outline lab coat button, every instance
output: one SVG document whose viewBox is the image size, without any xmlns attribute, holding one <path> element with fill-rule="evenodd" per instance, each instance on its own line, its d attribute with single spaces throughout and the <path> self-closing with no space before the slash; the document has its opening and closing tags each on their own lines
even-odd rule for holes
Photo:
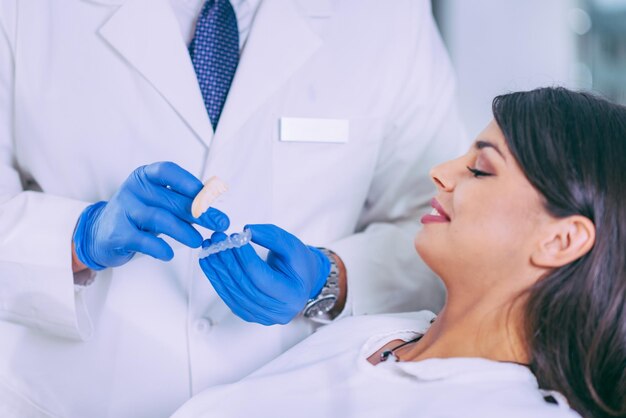
<svg viewBox="0 0 626 418">
<path fill-rule="evenodd" d="M 206 333 L 210 332 L 211 329 L 213 324 L 211 320 L 207 318 L 202 318 L 197 320 L 196 320 L 194 325 L 197 332 L 202 333 Z"/>
</svg>

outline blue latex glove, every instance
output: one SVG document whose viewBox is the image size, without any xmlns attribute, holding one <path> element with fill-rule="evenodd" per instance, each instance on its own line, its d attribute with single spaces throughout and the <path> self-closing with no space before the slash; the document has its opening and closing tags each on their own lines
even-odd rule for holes
<svg viewBox="0 0 626 418">
<path fill-rule="evenodd" d="M 285 324 L 291 320 L 302 310 L 309 299 L 315 297 L 322 290 L 330 271 L 330 261 L 320 250 L 305 245 L 293 235 L 274 225 L 247 225 L 252 234 L 251 241 L 270 250 L 266 263 L 260 258 L 250 244 L 216 253 L 200 260 L 200 266 L 218 294 L 236 315 L 249 322 L 256 322 L 264 325 Z M 226 234 L 217 231 L 211 238 L 203 243 L 203 247 L 226 239 Z"/>
<path fill-rule="evenodd" d="M 190 224 L 195 223 L 216 231 L 225 231 L 229 225 L 229 219 L 225 214 L 213 208 L 209 208 L 200 218 L 194 218 L 191 214 L 191 205 L 194 197 L 204 186 L 196 177 L 172 162 L 160 162 L 136 168 L 108 202 L 98 202 L 86 208 L 79 218 L 74 235 L 75 252 L 79 260 L 88 267 L 94 270 L 123 265 L 130 260 L 137 251 L 161 260 L 167 261 L 173 258 L 173 249 L 157 234 L 165 234 L 190 247 L 197 248 L 202 244 L 202 235 Z"/>
</svg>

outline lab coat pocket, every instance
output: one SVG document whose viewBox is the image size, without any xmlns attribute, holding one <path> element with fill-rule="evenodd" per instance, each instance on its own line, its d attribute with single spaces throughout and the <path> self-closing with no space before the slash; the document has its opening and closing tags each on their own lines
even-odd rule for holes
<svg viewBox="0 0 626 418">
<path fill-rule="evenodd" d="M 312 142 L 335 143 L 347 143 L 349 139 L 349 133 L 350 121 L 347 119 L 341 119 L 299 118 L 284 117 L 280 119 L 280 125 L 279 140 L 285 142 Z"/>
<path fill-rule="evenodd" d="M 365 202 L 370 183 L 375 170 L 383 134 L 383 124 L 380 118 L 353 118 L 349 119 L 333 118 L 281 118 L 277 137 L 273 143 L 273 166 L 274 214 L 277 222 L 295 231 L 305 231 L 305 236 L 318 237 L 325 240 L 348 233 L 354 226 Z"/>
</svg>

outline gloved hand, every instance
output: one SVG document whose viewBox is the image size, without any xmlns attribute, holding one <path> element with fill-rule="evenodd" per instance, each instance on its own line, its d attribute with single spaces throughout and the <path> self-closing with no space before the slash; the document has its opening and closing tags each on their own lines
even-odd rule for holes
<svg viewBox="0 0 626 418">
<path fill-rule="evenodd" d="M 108 202 L 98 202 L 86 208 L 79 218 L 73 238 L 77 257 L 84 264 L 95 271 L 124 264 L 130 260 L 137 251 L 168 262 L 173 256 L 173 250 L 158 234 L 165 234 L 190 247 L 197 248 L 202 244 L 202 235 L 191 226 L 193 222 L 215 231 L 225 231 L 229 225 L 229 218 L 217 209 L 211 208 L 198 218 L 193 217 L 190 210 L 193 199 L 203 186 L 199 179 L 172 162 L 160 162 L 136 168 Z"/>
<path fill-rule="evenodd" d="M 305 245 L 293 235 L 274 225 L 247 225 L 252 234 L 251 241 L 270 250 L 266 263 L 260 258 L 250 244 L 216 253 L 200 260 L 200 266 L 218 294 L 236 315 L 249 322 L 256 322 L 264 325 L 285 324 L 291 320 L 302 310 L 309 299 L 315 297 L 322 289 L 330 272 L 330 261 L 320 250 Z M 226 239 L 226 234 L 216 231 L 211 238 L 203 243 L 203 247 Z"/>
</svg>

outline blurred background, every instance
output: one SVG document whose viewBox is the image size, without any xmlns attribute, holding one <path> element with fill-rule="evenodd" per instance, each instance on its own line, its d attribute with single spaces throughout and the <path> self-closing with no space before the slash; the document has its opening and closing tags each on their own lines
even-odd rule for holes
<svg viewBox="0 0 626 418">
<path fill-rule="evenodd" d="M 495 95 L 515 90 L 525 90 L 548 85 L 562 85 L 570 88 L 596 91 L 611 100 L 626 104 L 626 0 L 432 0 L 434 13 L 457 72 L 460 108 L 470 137 L 477 135 L 491 118 L 491 100 Z"/>
</svg>

